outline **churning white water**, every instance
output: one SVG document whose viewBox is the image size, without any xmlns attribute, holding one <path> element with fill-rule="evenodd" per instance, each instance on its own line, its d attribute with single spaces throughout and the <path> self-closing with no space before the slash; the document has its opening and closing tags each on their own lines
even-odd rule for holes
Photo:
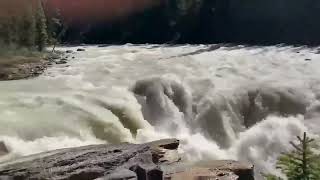
<svg viewBox="0 0 320 180">
<path fill-rule="evenodd" d="M 176 137 L 182 141 L 181 152 L 187 160 L 194 162 L 213 159 L 233 159 L 253 162 L 259 171 L 273 171 L 275 161 L 279 153 L 290 148 L 289 141 L 306 131 L 313 136 L 320 135 L 320 55 L 317 48 L 281 46 L 257 47 L 246 47 L 242 46 L 224 47 L 199 45 L 195 46 L 190 45 L 170 47 L 147 45 L 140 46 L 127 45 L 103 47 L 87 46 L 86 51 L 69 55 L 76 57 L 64 65 L 56 65 L 48 69 L 42 76 L 32 79 L 16 81 L 0 82 L 0 138 L 8 147 L 11 153 L 2 160 L 41 152 L 54 149 L 92 144 L 128 142 L 139 143 L 163 138 Z M 78 49 L 67 47 L 60 50 Z"/>
</svg>

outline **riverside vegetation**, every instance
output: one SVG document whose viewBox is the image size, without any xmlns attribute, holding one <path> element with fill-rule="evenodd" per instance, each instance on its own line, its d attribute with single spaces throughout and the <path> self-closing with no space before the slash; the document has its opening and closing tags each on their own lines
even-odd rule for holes
<svg viewBox="0 0 320 180">
<path fill-rule="evenodd" d="M 297 136 L 298 143 L 290 142 L 294 150 L 288 153 L 281 155 L 277 163 L 277 169 L 278 167 L 285 176 L 290 180 L 320 180 L 320 157 L 319 152 L 315 152 L 316 147 L 315 140 L 311 138 L 307 137 L 306 133 L 304 133 L 303 137 Z M 268 180 L 283 180 L 283 179 L 274 175 L 267 175 L 266 178 Z"/>
<path fill-rule="evenodd" d="M 26 10 L 20 12 L 16 14 L 11 14 L 3 15 L 0 20 L 0 40 L 1 46 L 0 53 L 3 55 L 14 55 L 14 50 L 16 54 L 21 54 L 26 55 L 28 49 L 31 55 L 34 50 L 43 51 L 48 41 L 48 35 L 47 31 L 46 18 L 43 7 L 41 1 L 30 1 L 36 3 L 31 3 L 23 8 Z"/>
<path fill-rule="evenodd" d="M 57 22 L 53 19 L 47 19 L 44 8 L 43 0 L 19 1 L 12 0 L 14 1 L 7 3 L 7 1 L 0 2 L 4 13 L 0 14 L 0 80 L 12 80 L 25 78 L 35 76 L 42 73 L 49 63 L 47 59 L 53 55 L 46 51 L 46 46 L 50 44 L 56 43 L 55 33 L 49 28 L 54 28 Z"/>
</svg>

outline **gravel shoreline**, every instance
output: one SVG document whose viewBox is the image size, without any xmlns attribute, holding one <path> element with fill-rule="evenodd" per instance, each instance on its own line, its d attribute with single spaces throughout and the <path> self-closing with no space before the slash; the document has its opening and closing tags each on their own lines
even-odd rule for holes
<svg viewBox="0 0 320 180">
<path fill-rule="evenodd" d="M 42 56 L 38 56 L 30 57 L 22 56 L 0 57 L 0 81 L 4 81 L 15 80 L 25 79 L 39 76 L 40 75 L 50 66 L 54 64 L 66 64 L 68 59 L 69 58 L 65 57 L 65 53 L 64 52 L 60 52 L 56 51 L 58 52 L 45 54 Z"/>
<path fill-rule="evenodd" d="M 19 63 L 8 66 L 0 66 L 0 81 L 15 80 L 24 79 L 32 77 L 35 77 L 43 73 L 44 71 L 48 66 L 49 62 L 45 60 L 40 60 L 37 62 L 25 63 Z"/>
</svg>

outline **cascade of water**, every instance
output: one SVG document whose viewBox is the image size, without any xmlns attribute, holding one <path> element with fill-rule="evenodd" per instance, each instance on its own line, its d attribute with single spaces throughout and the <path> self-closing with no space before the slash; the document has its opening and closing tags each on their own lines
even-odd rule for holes
<svg viewBox="0 0 320 180">
<path fill-rule="evenodd" d="M 289 141 L 306 131 L 315 136 L 319 135 L 319 107 L 320 73 L 317 69 L 320 65 L 320 55 L 309 48 L 298 48 L 288 46 L 252 47 L 237 46 L 233 47 L 221 47 L 211 52 L 195 53 L 204 47 L 187 45 L 174 47 L 125 45 L 99 48 L 94 46 L 85 47 L 86 51 L 75 54 L 75 58 L 66 65 L 58 65 L 48 69 L 44 75 L 34 79 L 4 82 L 0 82 L 0 141 L 4 142 L 11 153 L 0 161 L 20 156 L 61 148 L 101 143 L 131 142 L 136 143 L 171 137 L 175 137 L 181 140 L 181 152 L 186 160 L 193 162 L 212 159 L 237 159 L 252 161 L 259 171 L 273 171 L 276 158 L 280 152 L 290 148 Z M 303 61 L 307 58 L 312 61 Z"/>
</svg>

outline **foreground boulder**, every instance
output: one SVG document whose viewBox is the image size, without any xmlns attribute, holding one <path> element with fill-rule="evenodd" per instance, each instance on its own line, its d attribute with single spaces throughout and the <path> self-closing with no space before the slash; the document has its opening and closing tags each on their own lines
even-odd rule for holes
<svg viewBox="0 0 320 180">
<path fill-rule="evenodd" d="M 214 161 L 207 165 L 208 167 L 201 165 L 199 168 L 186 166 L 181 163 L 177 151 L 179 145 L 179 141 L 175 139 L 167 139 L 139 145 L 135 144 L 105 145 L 94 145 L 82 147 L 57 150 L 30 156 L 13 161 L 0 164 L 0 180 L 22 180 L 26 179 L 41 180 L 47 180 L 51 179 L 60 180 L 161 180 L 165 179 L 180 180 L 188 180 L 184 177 L 193 177 L 198 178 L 209 177 L 222 177 L 226 180 L 234 180 L 241 179 L 251 180 L 253 177 L 253 168 L 251 165 L 247 166 L 240 163 L 228 161 Z"/>
<path fill-rule="evenodd" d="M 117 175 L 114 173 L 122 169 L 126 169 L 136 173 L 138 177 L 148 176 L 150 171 L 142 168 L 153 166 L 159 170 L 159 165 L 170 164 L 180 159 L 178 158 L 172 158 L 166 159 L 166 151 L 174 151 L 177 149 L 171 150 L 174 147 L 178 147 L 179 141 L 175 139 L 168 139 L 170 140 L 157 141 L 152 143 L 148 143 L 140 145 L 132 144 L 108 145 L 94 145 L 76 148 L 64 149 L 49 152 L 35 155 L 19 159 L 11 162 L 0 164 L 0 179 L 25 179 L 42 180 L 46 179 L 69 180 L 90 180 L 107 177 L 111 174 Z M 133 173 L 128 173 L 130 178 Z M 171 157 L 173 153 L 169 153 Z M 171 149 L 166 149 L 167 146 Z M 121 175 L 123 173 L 117 173 Z"/>
</svg>

